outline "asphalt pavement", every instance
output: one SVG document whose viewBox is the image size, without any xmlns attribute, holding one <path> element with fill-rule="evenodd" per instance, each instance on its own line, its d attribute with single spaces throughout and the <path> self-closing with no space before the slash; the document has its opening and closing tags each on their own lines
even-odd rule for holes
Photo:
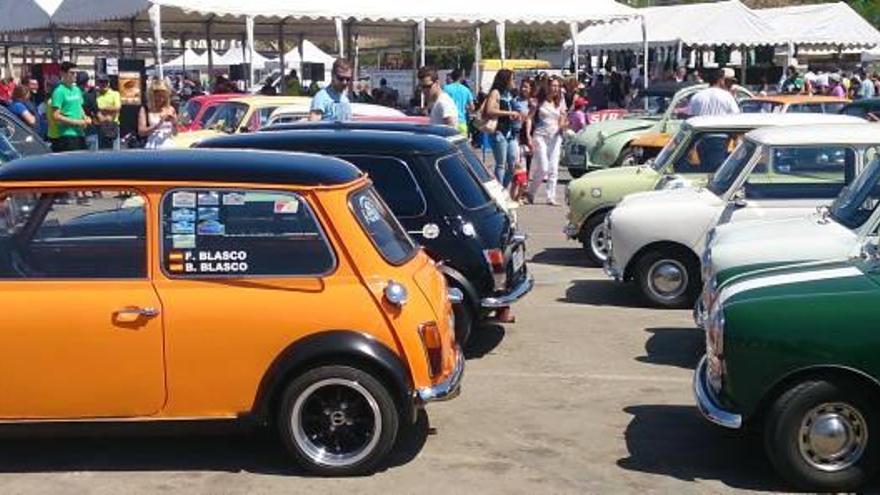
<svg viewBox="0 0 880 495">
<path fill-rule="evenodd" d="M 0 493 L 105 494 L 177 493 L 184 494 L 398 493 L 402 494 L 495 493 L 738 493 L 750 490 L 761 492 L 785 489 L 762 452 L 760 437 L 723 431 L 704 422 L 693 405 L 690 378 L 704 346 L 703 334 L 693 326 L 689 312 L 644 309 L 632 288 L 613 283 L 597 268 L 587 268 L 579 246 L 562 238 L 564 207 L 534 205 L 521 208 L 520 221 L 528 235 L 529 265 L 537 281 L 534 291 L 515 308 L 516 323 L 479 328 L 467 350 L 468 362 L 461 396 L 450 402 L 432 405 L 415 429 L 401 443 L 392 463 L 374 476 L 345 479 L 322 479 L 305 476 L 289 466 L 275 439 L 261 433 L 209 432 L 179 436 L 133 435 L 125 430 L 93 436 L 52 436 L 0 439 Z"/>
</svg>

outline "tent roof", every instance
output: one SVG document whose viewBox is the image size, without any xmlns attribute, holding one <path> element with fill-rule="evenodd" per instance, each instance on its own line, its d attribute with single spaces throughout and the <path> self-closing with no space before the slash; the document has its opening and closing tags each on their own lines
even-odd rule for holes
<svg viewBox="0 0 880 495">
<path fill-rule="evenodd" d="M 755 11 L 775 27 L 781 38 L 799 45 L 813 46 L 818 45 L 869 48 L 880 45 L 880 32 L 876 29 L 846 3 L 838 2 L 836 3 L 800 5 L 787 7 L 763 9 Z"/>
<path fill-rule="evenodd" d="M 772 26 L 738 0 L 729 0 L 724 2 L 689 4 L 638 9 L 645 17 L 648 42 L 652 47 L 676 45 L 679 41 L 692 46 L 742 45 L 753 46 L 777 44 L 781 42 Z M 643 43 L 641 20 L 631 19 L 621 23 L 590 26 L 580 32 L 577 38 L 579 46 L 592 48 L 635 49 L 641 48 Z M 564 44 L 570 49 L 571 40 Z"/>
<path fill-rule="evenodd" d="M 328 67 L 334 63 L 336 58 L 332 55 L 325 52 L 308 40 L 303 39 L 303 58 L 308 62 L 319 63 L 323 63 Z M 295 47 L 285 54 L 285 64 L 298 63 L 300 60 L 298 47 Z"/>
</svg>

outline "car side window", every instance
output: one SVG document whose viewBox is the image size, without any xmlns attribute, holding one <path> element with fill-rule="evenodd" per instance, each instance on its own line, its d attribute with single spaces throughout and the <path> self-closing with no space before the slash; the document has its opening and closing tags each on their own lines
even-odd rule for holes
<svg viewBox="0 0 880 495">
<path fill-rule="evenodd" d="M 819 198 L 835 198 L 845 184 L 851 181 L 855 174 L 856 154 L 853 149 L 842 146 L 800 146 L 798 147 L 777 147 L 770 150 L 768 174 L 753 174 L 749 177 L 746 187 L 746 196 L 757 199 Z"/>
<path fill-rule="evenodd" d="M 295 276 L 320 276 L 328 274 L 335 268 L 336 258 L 322 228 L 305 199 L 295 193 L 236 189 L 178 189 L 166 193 L 162 202 L 162 267 L 170 277 L 206 278 L 211 277 Z"/>
<path fill-rule="evenodd" d="M 128 279 L 147 278 L 147 264 L 145 198 L 133 192 L 104 190 L 84 192 L 15 192 L 0 197 L 0 279 Z"/>
<path fill-rule="evenodd" d="M 424 196 L 409 165 L 399 158 L 361 155 L 338 155 L 342 159 L 347 160 L 369 175 L 380 195 L 398 218 L 410 218 L 422 216 L 426 213 L 427 206 Z"/>
<path fill-rule="evenodd" d="M 798 104 L 790 105 L 788 112 L 791 113 L 825 113 L 821 103 L 814 103 L 812 104 Z"/>
<path fill-rule="evenodd" d="M 491 200 L 488 193 L 464 161 L 460 154 L 457 153 L 437 160 L 437 168 L 450 191 L 462 206 L 468 209 L 476 209 L 487 205 Z"/>
<path fill-rule="evenodd" d="M 681 174 L 696 173 L 703 174 L 714 173 L 733 151 L 739 143 L 740 133 L 727 132 L 702 133 L 693 140 L 688 150 L 677 159 L 673 167 L 675 172 Z"/>
<path fill-rule="evenodd" d="M 697 93 L 693 92 L 689 94 L 682 97 L 675 102 L 675 107 L 673 108 L 671 118 L 677 120 L 684 120 L 690 118 L 690 102 L 693 96 Z"/>
</svg>

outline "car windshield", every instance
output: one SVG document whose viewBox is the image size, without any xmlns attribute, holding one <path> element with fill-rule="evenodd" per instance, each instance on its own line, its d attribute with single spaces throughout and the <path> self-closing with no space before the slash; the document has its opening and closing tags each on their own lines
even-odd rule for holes
<svg viewBox="0 0 880 495">
<path fill-rule="evenodd" d="M 193 100 L 189 100 L 186 104 L 181 111 L 180 118 L 180 122 L 184 125 L 188 125 L 193 122 L 198 112 L 202 105 L 199 101 Z"/>
<path fill-rule="evenodd" d="M 707 188 L 719 197 L 724 195 L 734 183 L 742 171 L 751 159 L 758 146 L 754 143 L 745 139 L 721 166 L 712 178 Z"/>
<path fill-rule="evenodd" d="M 386 205 L 371 186 L 353 193 L 349 201 L 350 207 L 366 232 L 370 237 L 385 260 L 394 265 L 399 265 L 405 262 L 415 255 L 416 249 L 415 245 Z"/>
<path fill-rule="evenodd" d="M 639 113 L 640 117 L 651 116 L 662 116 L 667 110 L 673 99 L 673 95 L 662 95 L 642 94 L 633 98 L 627 108 L 628 113 Z"/>
<path fill-rule="evenodd" d="M 205 123 L 205 128 L 221 130 L 236 130 L 240 128 L 243 122 L 248 109 L 247 105 L 243 103 L 232 102 L 228 102 L 217 106 L 214 115 Z"/>
<path fill-rule="evenodd" d="M 831 206 L 830 211 L 833 219 L 849 228 L 854 229 L 863 225 L 872 214 L 880 202 L 880 157 L 875 157 L 864 171 L 856 178 L 852 184 L 844 189 Z"/>
<path fill-rule="evenodd" d="M 742 113 L 780 113 L 782 108 L 782 103 L 759 100 L 745 100 L 740 103 L 740 108 Z"/>
<path fill-rule="evenodd" d="M 664 147 L 659 154 L 653 164 L 653 169 L 659 172 L 664 169 L 675 152 L 684 142 L 688 141 L 692 131 L 689 126 L 683 126 Z"/>
</svg>

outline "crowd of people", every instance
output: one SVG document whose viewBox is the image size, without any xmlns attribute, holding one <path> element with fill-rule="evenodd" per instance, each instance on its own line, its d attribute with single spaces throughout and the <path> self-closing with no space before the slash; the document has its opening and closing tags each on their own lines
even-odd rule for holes
<svg viewBox="0 0 880 495">
<path fill-rule="evenodd" d="M 791 94 L 824 95 L 849 98 L 853 100 L 871 98 L 880 95 L 880 72 L 869 73 L 864 67 L 852 72 L 845 72 L 835 68 L 828 70 L 821 70 L 812 66 L 802 75 L 796 66 L 788 67 L 787 75 L 780 84 L 781 92 Z"/>
</svg>

